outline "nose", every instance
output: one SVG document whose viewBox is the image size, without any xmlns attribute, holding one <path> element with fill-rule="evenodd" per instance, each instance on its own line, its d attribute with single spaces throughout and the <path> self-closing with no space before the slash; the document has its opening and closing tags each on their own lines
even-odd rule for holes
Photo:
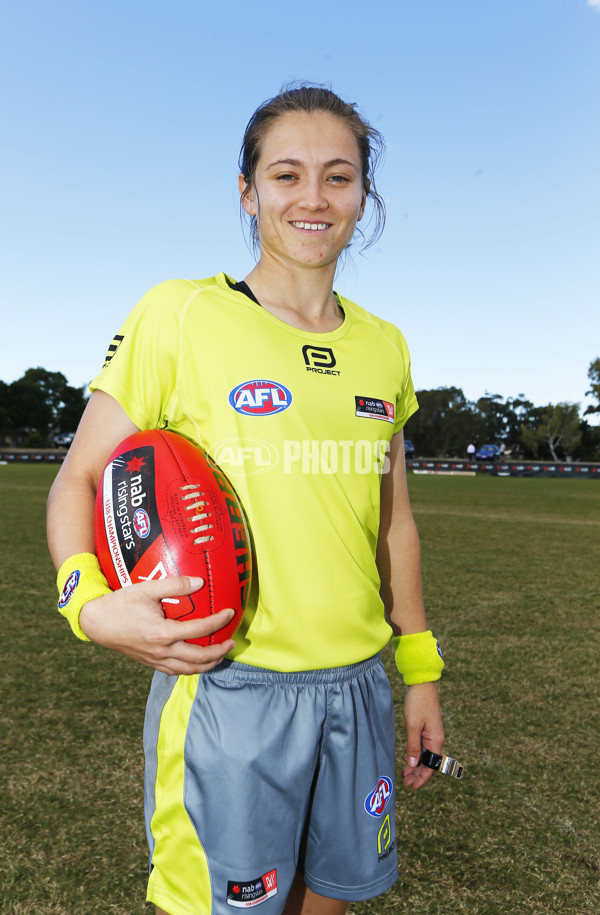
<svg viewBox="0 0 600 915">
<path fill-rule="evenodd" d="M 327 208 L 328 202 L 323 185 L 320 179 L 316 177 L 308 177 L 302 182 L 301 191 L 298 202 L 299 206 L 310 211 L 319 211 Z"/>
</svg>

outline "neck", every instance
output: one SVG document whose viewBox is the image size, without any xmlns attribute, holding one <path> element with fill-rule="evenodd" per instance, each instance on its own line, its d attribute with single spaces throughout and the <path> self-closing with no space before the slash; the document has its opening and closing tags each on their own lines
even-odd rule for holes
<svg viewBox="0 0 600 915">
<path fill-rule="evenodd" d="M 244 279 L 262 306 L 281 320 L 297 328 L 317 332 L 330 332 L 343 324 L 344 316 L 333 294 L 333 281 L 336 263 L 317 268 L 300 268 L 283 263 L 265 259 L 262 255 L 259 261 L 250 273 Z"/>
</svg>

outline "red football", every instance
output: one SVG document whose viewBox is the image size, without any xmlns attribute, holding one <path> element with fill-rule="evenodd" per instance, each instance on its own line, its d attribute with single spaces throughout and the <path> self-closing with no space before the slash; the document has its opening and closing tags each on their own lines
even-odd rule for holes
<svg viewBox="0 0 600 915">
<path fill-rule="evenodd" d="M 230 623 L 215 633 L 192 641 L 206 646 L 230 638 L 240 624 L 249 594 L 252 566 L 250 542 L 244 513 L 233 488 L 227 478 L 200 448 L 175 433 L 152 429 L 133 434 L 120 443 L 109 459 L 99 484 L 96 498 L 94 524 L 96 551 L 103 572 L 113 590 L 138 582 L 180 575 L 201 576 L 205 583 L 201 590 L 191 595 L 162 601 L 166 617 L 184 620 L 209 616 L 229 606 L 236 611 Z"/>
</svg>

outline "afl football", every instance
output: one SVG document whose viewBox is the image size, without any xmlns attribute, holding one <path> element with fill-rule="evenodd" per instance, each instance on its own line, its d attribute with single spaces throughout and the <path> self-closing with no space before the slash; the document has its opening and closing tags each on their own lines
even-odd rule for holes
<svg viewBox="0 0 600 915">
<path fill-rule="evenodd" d="M 207 617 L 225 608 L 232 607 L 236 614 L 226 626 L 214 633 L 192 641 L 203 646 L 221 642 L 231 637 L 241 622 L 250 589 L 252 569 L 250 540 L 244 512 L 229 480 L 200 448 L 175 433 L 162 430 L 136 432 L 121 442 L 109 458 L 100 480 L 96 497 L 94 523 L 96 551 L 103 572 L 113 590 L 135 583 L 180 575 L 201 576 L 205 585 L 196 593 L 162 601 L 166 617 L 183 620 Z"/>
</svg>

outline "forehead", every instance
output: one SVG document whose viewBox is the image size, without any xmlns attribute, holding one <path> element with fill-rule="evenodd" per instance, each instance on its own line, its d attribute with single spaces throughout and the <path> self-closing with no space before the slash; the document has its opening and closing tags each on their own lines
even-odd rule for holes
<svg viewBox="0 0 600 915">
<path fill-rule="evenodd" d="M 297 159 L 304 162 L 330 161 L 341 157 L 355 163 L 360 171 L 360 154 L 357 140 L 348 125 L 340 117 L 326 112 L 318 111 L 313 113 L 299 112 L 288 112 L 280 116 L 269 125 L 262 138 L 259 160 L 259 165 L 268 166 L 269 162 L 281 159 Z"/>
</svg>

